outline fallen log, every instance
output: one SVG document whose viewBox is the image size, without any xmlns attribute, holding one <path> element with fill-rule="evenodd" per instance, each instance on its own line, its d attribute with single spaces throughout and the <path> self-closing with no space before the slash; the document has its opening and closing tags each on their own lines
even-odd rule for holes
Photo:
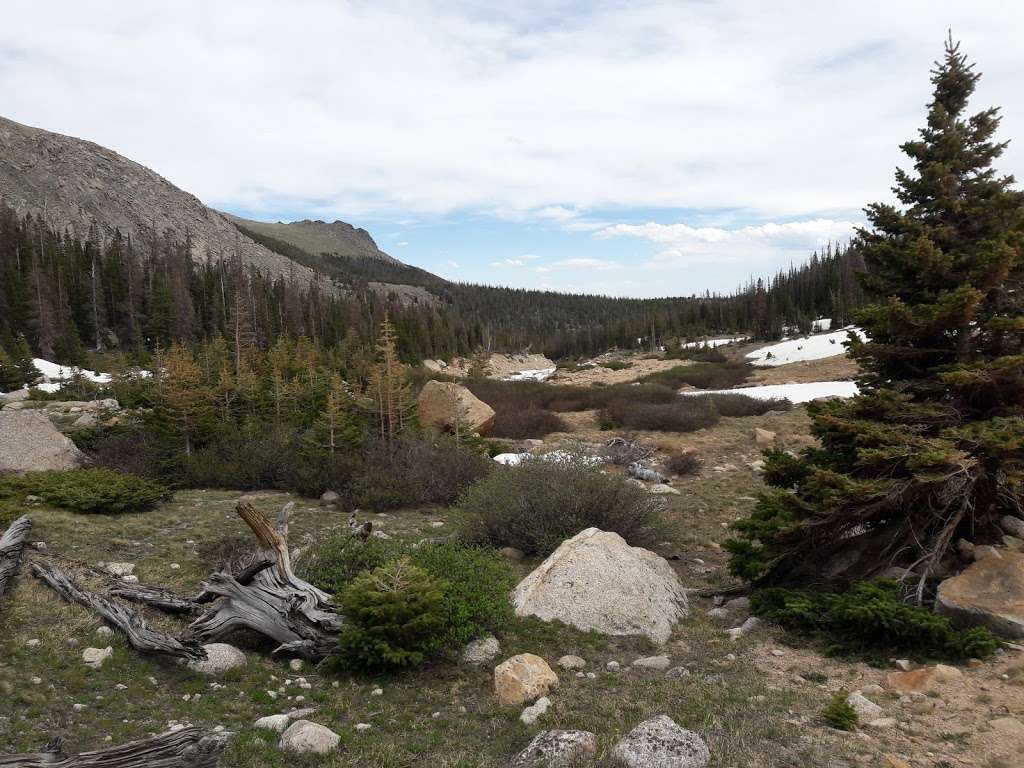
<svg viewBox="0 0 1024 768">
<path fill-rule="evenodd" d="M 67 758 L 60 753 L 62 743 L 60 739 L 53 740 L 42 752 L 29 754 L 9 755 L 0 754 L 0 767 L 5 768 L 215 768 L 220 754 L 226 745 L 227 735 L 205 731 L 194 727 L 189 727 L 106 749 L 82 753 Z"/>
<path fill-rule="evenodd" d="M 111 595 L 132 602 L 146 605 L 171 614 L 186 614 L 199 612 L 205 604 L 209 604 L 221 596 L 205 590 L 192 597 L 181 597 L 161 587 L 129 583 L 118 581 L 109 590 Z M 261 571 L 276 564 L 273 559 L 265 558 L 256 561 L 240 569 L 234 576 L 239 584 L 246 585 Z"/>
<path fill-rule="evenodd" d="M 240 502 L 235 509 L 252 531 L 259 545 L 256 563 L 269 559 L 273 565 L 254 572 L 247 584 L 231 574 L 223 571 L 211 575 L 203 585 L 203 594 L 212 594 L 222 598 L 189 626 L 193 634 L 205 642 L 220 640 L 239 629 L 251 629 L 280 644 L 274 652 L 295 655 L 311 660 L 319 660 L 330 654 L 336 647 L 342 621 L 331 601 L 331 596 L 296 576 L 292 571 L 287 539 L 288 525 L 293 503 L 286 504 L 279 515 L 276 527 L 260 512 L 246 502 Z"/>
<path fill-rule="evenodd" d="M 25 541 L 32 526 L 32 520 L 27 516 L 21 516 L 14 521 L 0 538 L 0 598 L 6 591 L 8 584 L 18 570 Z"/>
<path fill-rule="evenodd" d="M 149 628 L 141 616 L 127 607 L 84 589 L 75 584 L 67 574 L 52 563 L 40 561 L 32 564 L 33 575 L 42 580 L 67 601 L 81 605 L 97 613 L 109 624 L 123 633 L 131 646 L 140 652 L 160 654 L 192 660 L 200 660 L 207 657 L 198 640 L 179 639 L 167 633 Z"/>
</svg>

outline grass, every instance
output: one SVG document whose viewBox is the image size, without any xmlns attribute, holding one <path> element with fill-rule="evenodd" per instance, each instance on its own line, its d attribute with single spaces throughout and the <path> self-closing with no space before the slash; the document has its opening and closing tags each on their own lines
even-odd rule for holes
<svg viewBox="0 0 1024 768">
<path fill-rule="evenodd" d="M 442 766 L 450 768 L 503 766 L 537 732 L 519 723 L 519 710 L 500 708 L 493 697 L 492 669 L 440 661 L 403 675 L 326 677 L 308 666 L 302 673 L 313 687 L 300 693 L 284 682 L 295 677 L 283 661 L 271 660 L 260 643 L 239 643 L 248 654 L 248 665 L 220 680 L 225 688 L 211 689 L 210 681 L 168 661 L 144 657 L 126 648 L 118 637 L 100 642 L 93 633 L 100 622 L 83 609 L 64 603 L 24 571 L 2 607 L 6 631 L 0 638 L 0 743 L 14 751 L 37 751 L 53 733 L 63 733 L 69 753 L 115 744 L 164 730 L 172 720 L 208 727 L 222 725 L 235 734 L 220 764 L 226 768 L 266 766 Z M 773 690 L 752 664 L 725 661 L 727 653 L 743 653 L 743 646 L 729 642 L 717 628 L 694 616 L 663 651 L 694 673 L 681 681 L 629 670 L 614 675 L 603 670 L 607 660 L 629 662 L 656 649 L 640 638 L 608 638 L 534 620 L 512 622 L 500 634 L 502 657 L 531 651 L 553 662 L 568 652 L 585 657 L 598 679 L 578 678 L 559 669 L 561 682 L 542 728 L 584 728 L 599 734 L 599 766 L 611 766 L 610 751 L 616 739 L 645 718 L 664 713 L 702 734 L 712 748 L 714 766 L 749 764 L 756 758 L 763 765 L 818 764 L 818 746 L 799 742 L 800 728 L 786 723 L 785 712 L 802 704 L 791 692 Z M 233 512 L 238 493 L 185 491 L 146 514 L 83 518 L 60 510 L 36 509 L 33 539 L 46 541 L 50 549 L 84 562 L 132 561 L 141 580 L 187 594 L 247 533 Z M 318 708 L 314 719 L 341 734 L 343 747 L 326 758 L 297 758 L 279 751 L 276 736 L 250 728 L 257 718 L 307 704 Z M 291 528 L 291 543 L 305 548 L 344 527 L 345 514 L 299 500 Z M 409 510 L 373 518 L 392 536 L 412 542 L 443 534 L 453 522 L 454 512 L 444 512 L 445 526 L 433 528 L 438 511 Z M 83 647 L 110 643 L 115 655 L 101 670 L 88 670 L 79 659 Z M 290 497 L 280 493 L 258 493 L 250 496 L 256 506 L 271 515 Z M 181 629 L 175 620 L 149 611 L 153 625 Z M 371 723 L 371 731 L 356 733 L 355 723 Z M 285 689 L 275 702 L 265 691 Z M 535 563 L 516 564 L 521 576 Z M 25 645 L 32 638 L 41 640 L 35 649 Z M 379 685 L 384 696 L 369 695 Z"/>
</svg>

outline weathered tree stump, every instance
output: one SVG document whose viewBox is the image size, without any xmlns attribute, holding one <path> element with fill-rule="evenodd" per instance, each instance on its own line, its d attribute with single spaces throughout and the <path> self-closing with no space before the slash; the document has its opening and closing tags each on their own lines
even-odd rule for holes
<svg viewBox="0 0 1024 768">
<path fill-rule="evenodd" d="M 40 753 L 13 755 L 0 755 L 0 768 L 215 768 L 221 752 L 226 745 L 227 735 L 210 732 L 190 727 L 106 749 L 82 753 L 76 756 L 66 757 L 61 754 L 61 739 L 54 740 Z"/>
<path fill-rule="evenodd" d="M 66 600 L 83 606 L 97 613 L 112 626 L 122 632 L 132 647 L 140 652 L 160 654 L 192 660 L 204 659 L 206 655 L 200 644 L 194 640 L 177 638 L 167 633 L 149 628 L 141 616 L 127 607 L 84 589 L 75 584 L 67 574 L 51 562 L 37 562 L 32 565 L 32 572 Z"/>
<path fill-rule="evenodd" d="M 32 526 L 31 519 L 27 516 L 21 516 L 14 521 L 0 538 L 0 598 L 4 595 L 10 582 L 18 570 L 25 541 Z"/>
</svg>

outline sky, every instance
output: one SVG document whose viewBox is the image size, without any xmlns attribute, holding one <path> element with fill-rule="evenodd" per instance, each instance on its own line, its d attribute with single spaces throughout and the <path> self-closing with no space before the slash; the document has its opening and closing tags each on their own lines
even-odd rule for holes
<svg viewBox="0 0 1024 768">
<path fill-rule="evenodd" d="M 370 230 L 383 251 L 453 280 L 567 291 L 650 297 L 725 290 L 803 260 L 829 240 L 846 240 L 863 219 L 865 203 L 891 200 L 892 171 L 902 163 L 899 146 L 920 128 L 930 96 L 929 71 L 950 29 L 984 74 L 971 107 L 1002 106 L 1002 138 L 1020 137 L 999 162 L 1001 172 L 1024 174 L 1024 2 L 892 0 L 618 2 L 482 2 L 374 2 L 235 0 L 4 0 L 0 18 L 0 114 L 23 123 L 95 141 L 151 168 L 215 208 L 261 220 L 340 219 Z"/>
</svg>

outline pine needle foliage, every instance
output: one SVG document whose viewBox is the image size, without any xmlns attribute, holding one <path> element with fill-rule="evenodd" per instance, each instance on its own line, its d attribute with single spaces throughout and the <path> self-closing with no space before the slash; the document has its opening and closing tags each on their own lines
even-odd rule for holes
<svg viewBox="0 0 1024 768">
<path fill-rule="evenodd" d="M 870 340 L 850 339 L 850 354 L 861 364 L 860 395 L 847 401 L 811 405 L 812 429 L 823 448 L 805 450 L 798 461 L 770 453 L 765 479 L 776 488 L 763 495 L 751 517 L 735 524 L 737 535 L 728 545 L 733 573 L 768 584 L 848 583 L 876 575 L 890 565 L 905 566 L 920 574 L 916 598 L 922 602 L 927 582 L 959 536 L 980 542 L 996 540 L 1001 515 L 1024 513 L 1024 195 L 1012 188 L 1013 177 L 998 175 L 991 165 L 1007 146 L 993 138 L 1000 121 L 997 108 L 964 115 L 979 76 L 951 39 L 932 74 L 934 94 L 920 137 L 901 146 L 913 163 L 913 171 L 898 170 L 894 189 L 900 205 L 872 204 L 865 211 L 872 227 L 859 232 L 859 248 L 866 262 L 863 284 L 872 302 L 856 317 Z"/>
<path fill-rule="evenodd" d="M 822 715 L 825 721 L 833 728 L 844 731 L 852 731 L 856 729 L 859 721 L 858 715 L 848 700 L 848 692 L 843 689 L 833 694 L 832 698 L 823 710 Z"/>
</svg>

